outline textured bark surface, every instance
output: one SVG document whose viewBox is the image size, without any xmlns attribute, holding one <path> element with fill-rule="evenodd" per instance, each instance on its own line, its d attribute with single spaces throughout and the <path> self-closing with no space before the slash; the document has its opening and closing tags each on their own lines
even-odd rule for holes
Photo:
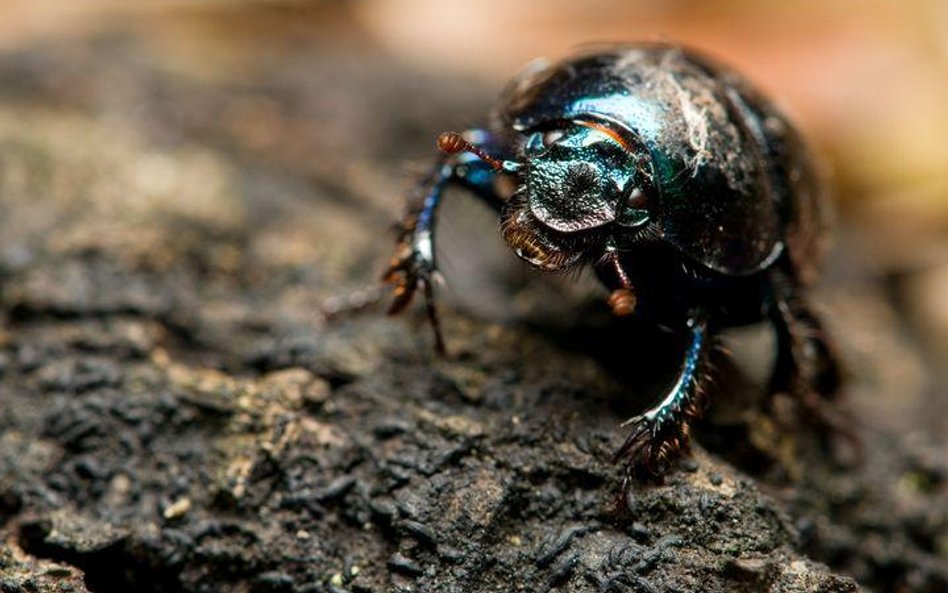
<svg viewBox="0 0 948 593">
<path fill-rule="evenodd" d="M 463 81 L 430 80 L 345 44 L 253 58 L 240 69 L 210 73 L 153 64 L 146 50 L 127 40 L 110 39 L 77 46 L 41 48 L 0 60 L 0 270 L 4 321 L 0 335 L 0 580 L 1 591 L 719 591 L 826 591 L 944 591 L 948 586 L 948 492 L 943 391 L 930 387 L 934 374 L 899 322 L 882 282 L 855 258 L 862 231 L 845 233 L 820 299 L 852 368 L 849 414 L 864 443 L 862 465 L 842 466 L 789 401 L 778 401 L 779 419 L 759 415 L 759 390 L 770 356 L 766 336 L 738 335 L 729 342 L 737 350 L 711 417 L 700 429 L 694 454 L 661 485 L 639 486 L 619 501 L 620 470 L 608 461 L 624 435 L 617 424 L 645 406 L 670 377 L 678 344 L 630 323 L 612 324 L 601 302 L 560 296 L 561 285 L 519 278 L 486 255 L 497 250 L 497 237 L 457 232 L 453 274 L 465 303 L 445 310 L 450 359 L 436 360 L 422 324 L 371 315 L 324 324 L 319 303 L 371 283 L 394 244 L 385 230 L 398 213 L 411 176 L 403 162 L 426 154 L 439 128 L 477 121 L 494 92 Z"/>
</svg>

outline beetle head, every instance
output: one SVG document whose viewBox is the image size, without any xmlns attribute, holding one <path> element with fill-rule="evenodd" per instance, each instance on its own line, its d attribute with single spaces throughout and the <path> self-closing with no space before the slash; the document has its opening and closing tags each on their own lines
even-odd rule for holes
<svg viewBox="0 0 948 593">
<path fill-rule="evenodd" d="M 522 184 L 505 208 L 503 226 L 505 240 L 519 256 L 535 266 L 548 270 L 561 269 L 579 261 L 586 252 L 602 241 L 602 235 L 615 225 L 635 229 L 649 223 L 649 213 L 645 206 L 646 190 L 651 187 L 642 171 L 642 160 L 648 157 L 638 145 L 602 123 L 587 121 L 569 121 L 528 133 L 522 149 Z"/>
<path fill-rule="evenodd" d="M 525 190 L 529 209 L 539 222 L 556 231 L 570 233 L 597 228 L 616 221 L 620 210 L 625 208 L 635 189 L 638 156 L 619 133 L 600 123 L 577 121 L 529 134 L 523 148 Z"/>
<path fill-rule="evenodd" d="M 444 133 L 439 139 L 439 146 L 445 153 L 472 152 L 499 172 L 519 174 L 522 183 L 507 202 L 502 213 L 502 231 L 505 240 L 517 255 L 535 267 L 550 271 L 564 269 L 578 262 L 597 246 L 601 248 L 605 233 L 614 226 L 635 229 L 646 226 L 650 218 L 645 202 L 651 186 L 649 175 L 643 174 L 643 158 L 646 162 L 649 154 L 640 144 L 604 123 L 596 121 L 577 120 L 561 122 L 528 132 L 521 147 L 519 162 L 498 160 L 455 133 Z"/>
</svg>

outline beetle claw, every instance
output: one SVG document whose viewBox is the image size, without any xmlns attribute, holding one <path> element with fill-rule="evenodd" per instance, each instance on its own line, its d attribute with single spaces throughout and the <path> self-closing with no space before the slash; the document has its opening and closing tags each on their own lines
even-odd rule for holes
<svg viewBox="0 0 948 593">
<path fill-rule="evenodd" d="M 388 315 L 396 315 L 402 312 L 411 302 L 413 298 L 415 290 L 414 285 L 408 283 L 402 279 L 394 281 L 398 283 L 393 290 L 394 298 L 387 311 Z"/>
<path fill-rule="evenodd" d="M 616 463 L 625 458 L 635 458 L 637 454 L 645 445 L 648 439 L 649 427 L 646 423 L 644 416 L 640 415 L 632 418 L 622 423 L 622 427 L 631 425 L 635 427 L 625 440 L 623 444 L 616 452 L 613 457 L 613 462 Z"/>
<path fill-rule="evenodd" d="M 617 463 L 624 459 L 627 461 L 628 481 L 632 481 L 633 477 L 651 480 L 659 479 L 666 473 L 668 464 L 688 448 L 688 424 L 672 421 L 658 422 L 642 414 L 625 422 L 622 426 L 633 425 L 633 429 L 622 445 L 613 456 L 613 462 Z"/>
<path fill-rule="evenodd" d="M 382 277 L 382 283 L 392 285 L 393 300 L 388 309 L 388 315 L 396 315 L 402 312 L 411 302 L 419 284 L 422 280 L 411 258 L 404 259 L 395 257 Z"/>
<path fill-rule="evenodd" d="M 392 285 L 393 300 L 387 311 L 388 315 L 398 315 L 409 306 L 419 288 L 424 294 L 427 315 L 434 334 L 436 352 L 440 355 L 445 355 L 446 349 L 434 294 L 434 283 L 443 281 L 431 262 L 424 258 L 416 249 L 412 249 L 407 243 L 401 243 L 387 270 L 382 275 L 382 283 Z"/>
</svg>

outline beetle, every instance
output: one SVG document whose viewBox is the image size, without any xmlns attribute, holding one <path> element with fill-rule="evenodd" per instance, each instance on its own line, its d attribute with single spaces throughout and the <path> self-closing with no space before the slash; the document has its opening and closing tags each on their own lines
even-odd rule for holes
<svg viewBox="0 0 948 593">
<path fill-rule="evenodd" d="M 525 263 L 550 273 L 588 265 L 609 291 L 608 303 L 615 315 L 634 315 L 680 334 L 685 345 L 676 381 L 658 403 L 624 423 L 630 433 L 615 455 L 631 470 L 659 476 L 688 445 L 691 425 L 703 413 L 713 372 L 708 358 L 722 329 L 770 320 L 776 332 L 776 359 L 769 387 L 771 394 L 788 393 L 807 401 L 825 401 L 840 389 L 840 368 L 821 323 L 806 301 L 806 288 L 816 277 L 829 225 L 828 200 L 810 152 L 787 119 L 740 75 L 695 51 L 668 44 L 624 44 L 583 50 L 554 63 L 536 62 L 514 78 L 504 90 L 485 127 L 439 136 L 440 159 L 409 207 L 401 228 L 399 246 L 382 279 L 394 288 L 390 314 L 404 310 L 418 289 L 423 293 L 439 351 L 445 350 L 434 297 L 436 212 L 447 184 L 463 186 L 498 211 L 504 241 Z M 502 191 L 504 178 L 513 191 Z"/>
</svg>

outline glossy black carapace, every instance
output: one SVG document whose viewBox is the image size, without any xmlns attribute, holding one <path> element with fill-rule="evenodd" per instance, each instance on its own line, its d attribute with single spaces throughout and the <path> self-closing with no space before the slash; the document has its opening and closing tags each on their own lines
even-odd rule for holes
<svg viewBox="0 0 948 593">
<path fill-rule="evenodd" d="M 773 393 L 831 396 L 838 388 L 839 372 L 819 323 L 803 299 L 802 288 L 813 279 L 825 234 L 826 202 L 806 148 L 789 122 L 739 75 L 691 51 L 656 43 L 605 47 L 580 53 L 557 63 L 537 62 L 509 83 L 484 129 L 442 134 L 438 142 L 442 156 L 406 215 L 399 247 L 383 279 L 394 286 L 393 314 L 403 310 L 418 287 L 423 290 L 439 348 L 443 349 L 431 282 L 436 270 L 434 239 L 437 208 L 446 184 L 463 185 L 498 211 L 505 243 L 524 261 L 542 270 L 555 271 L 590 265 L 611 293 L 607 301 L 616 315 L 636 315 L 679 332 L 687 341 L 676 383 L 655 406 L 626 422 L 631 433 L 616 455 L 634 469 L 657 473 L 688 443 L 690 424 L 703 412 L 710 378 L 709 354 L 720 329 L 770 319 L 777 331 L 777 359 L 770 388 Z"/>
</svg>

